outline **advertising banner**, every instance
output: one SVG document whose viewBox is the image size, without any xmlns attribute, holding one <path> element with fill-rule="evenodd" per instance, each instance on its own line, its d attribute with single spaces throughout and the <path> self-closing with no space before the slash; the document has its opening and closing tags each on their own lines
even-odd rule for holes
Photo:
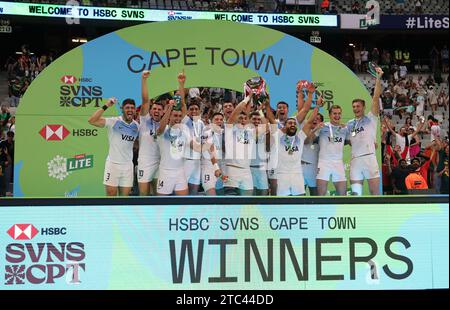
<svg viewBox="0 0 450 310">
<path fill-rule="evenodd" d="M 382 15 L 380 24 L 374 27 L 385 29 L 401 29 L 422 30 L 434 30 L 449 29 L 449 16 L 441 15 Z"/>
<path fill-rule="evenodd" d="M 376 25 L 367 25 L 366 19 L 366 15 L 362 14 L 340 14 L 340 25 L 341 29 L 361 29 L 365 30 L 370 29 L 395 29 L 418 30 L 434 30 L 449 29 L 449 16 L 418 15 L 380 15 L 380 24 Z"/>
<path fill-rule="evenodd" d="M 12 15 L 61 18 L 72 19 L 92 19 L 124 21 L 136 21 L 149 22 L 179 20 L 222 20 L 252 24 L 267 25 L 333 27 L 337 27 L 337 15 L 274 14 L 260 13 L 232 12 L 165 10 L 139 9 L 125 8 L 103 7 L 77 6 L 63 5 L 33 4 L 5 2 L 0 2 L 0 15 Z"/>
<path fill-rule="evenodd" d="M 176 21 L 178 22 L 148 23 L 123 29 L 98 38 L 67 53 L 56 60 L 35 79 L 26 92 L 17 111 L 14 197 L 80 197 L 104 195 L 103 177 L 105 160 L 108 152 L 107 129 L 92 127 L 88 122 L 90 115 L 104 104 L 109 97 L 117 97 L 120 103 L 127 98 L 133 98 L 139 105 L 141 100 L 141 75 L 144 70 L 152 71 L 148 81 L 149 97 L 153 98 L 177 88 L 177 74 L 184 68 L 187 78 L 185 87 L 219 87 L 243 92 L 243 82 L 254 76 L 261 76 L 265 79 L 273 107 L 279 100 L 289 103 L 291 116 L 296 112 L 296 85 L 299 80 L 313 81 L 317 88 L 317 93 L 323 96 L 325 104 L 320 112 L 328 119 L 327 109 L 335 103 L 342 107 L 342 123 L 354 118 L 351 103 L 354 98 L 360 98 L 371 104 L 370 95 L 358 77 L 348 68 L 332 56 L 309 44 L 289 35 L 263 27 L 229 22 L 207 21 Z M 118 116 L 120 111 L 118 107 L 106 110 L 104 117 Z M 346 147 L 344 157 L 345 163 L 350 163 L 350 148 Z"/>
<path fill-rule="evenodd" d="M 0 208 L 0 248 L 3 254 L 0 258 L 1 290 L 26 290 L 145 289 L 270 290 L 351 289 L 364 290 L 449 288 L 449 220 L 447 203 L 409 204 L 365 204 L 272 205 L 187 205 L 45 206 Z"/>
</svg>

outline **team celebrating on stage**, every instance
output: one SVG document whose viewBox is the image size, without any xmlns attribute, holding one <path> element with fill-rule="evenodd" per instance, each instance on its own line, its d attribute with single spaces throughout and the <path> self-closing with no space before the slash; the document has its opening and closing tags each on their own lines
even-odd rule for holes
<svg viewBox="0 0 450 310">
<path fill-rule="evenodd" d="M 305 196 L 307 188 L 311 196 L 327 196 L 329 181 L 333 182 L 337 195 L 347 195 L 347 181 L 351 182 L 351 195 L 362 195 L 365 178 L 371 195 L 380 195 L 380 174 L 376 154 L 376 143 L 382 70 L 376 67 L 376 84 L 369 113 L 365 114 L 366 102 L 361 99 L 353 99 L 352 107 L 355 118 L 346 124 L 341 122 L 342 107 L 334 104 L 328 109 L 330 122 L 324 122 L 324 116 L 318 112 L 323 106 L 322 98 L 318 97 L 313 108 L 313 100 L 316 90 L 313 83 L 302 81 L 297 84 L 297 114 L 290 118 L 288 114 L 289 108 L 288 103 L 281 101 L 277 103 L 276 111 L 272 110 L 270 98 L 265 89 L 264 80 L 258 77 L 247 81 L 243 100 L 235 106 L 230 102 L 223 103 L 219 111 L 210 110 L 206 122 L 198 101 L 185 99 L 188 91 L 185 87 L 186 73 L 178 73 L 178 90 L 169 98 L 161 97 L 155 100 L 149 98 L 147 82 L 150 72 L 145 70 L 142 74 L 142 103 L 138 109 L 133 99 L 125 99 L 122 104 L 122 115 L 117 117 L 103 117 L 103 112 L 117 103 L 116 98 L 110 98 L 102 108 L 94 112 L 89 119 L 90 125 L 108 128 L 109 152 L 106 160 L 103 182 L 108 196 L 130 196 L 136 176 L 140 196 L 198 195 L 285 196 Z M 347 143 L 351 149 L 350 171 L 348 181 L 345 173 L 344 147 Z M 133 148 L 139 146 L 136 170 L 133 161 Z"/>
</svg>

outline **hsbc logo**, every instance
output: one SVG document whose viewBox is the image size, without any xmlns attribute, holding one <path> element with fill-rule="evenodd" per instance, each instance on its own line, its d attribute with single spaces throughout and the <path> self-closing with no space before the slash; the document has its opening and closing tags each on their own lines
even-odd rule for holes
<svg viewBox="0 0 450 310">
<path fill-rule="evenodd" d="M 58 124 L 55 124 L 51 125 L 45 125 L 39 132 L 40 135 L 47 141 L 61 141 L 65 139 L 70 133 L 63 125 Z"/>
<path fill-rule="evenodd" d="M 69 75 L 65 75 L 61 77 L 61 81 L 65 84 L 75 84 L 77 82 L 77 78 L 75 76 Z"/>
<path fill-rule="evenodd" d="M 15 224 L 9 228 L 7 232 L 14 240 L 30 240 L 34 238 L 38 233 L 38 230 L 31 224 Z"/>
</svg>

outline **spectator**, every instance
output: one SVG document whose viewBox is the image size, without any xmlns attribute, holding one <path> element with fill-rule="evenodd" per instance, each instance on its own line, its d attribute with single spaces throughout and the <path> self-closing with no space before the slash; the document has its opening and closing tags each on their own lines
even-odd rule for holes
<svg viewBox="0 0 450 310">
<path fill-rule="evenodd" d="M 422 2 L 421 0 L 417 0 L 415 4 L 415 13 L 418 14 L 422 14 Z"/>
<path fill-rule="evenodd" d="M 378 64 L 380 60 L 380 54 L 377 48 L 375 48 L 377 47 L 373 48 L 371 55 L 371 59 L 374 63 Z"/>
<path fill-rule="evenodd" d="M 352 4 L 351 9 L 352 13 L 355 14 L 359 14 L 360 12 L 360 5 L 358 1 L 356 1 Z"/>
<path fill-rule="evenodd" d="M 429 54 L 430 58 L 430 63 L 432 70 L 432 72 L 436 72 L 439 66 L 439 62 L 440 54 L 436 46 L 433 46 Z"/>
<path fill-rule="evenodd" d="M 449 147 L 447 142 L 437 141 L 437 151 L 438 149 L 437 156 L 435 174 L 434 182 L 435 184 L 435 188 L 442 194 L 449 193 L 448 184 L 448 169 Z"/>
<path fill-rule="evenodd" d="M 425 97 L 426 93 L 423 88 L 420 88 L 417 94 L 416 101 L 416 114 L 418 121 L 422 116 L 423 118 L 424 113 L 425 101 Z"/>
<path fill-rule="evenodd" d="M 12 196 L 12 189 L 9 185 L 13 183 L 14 163 L 14 132 L 10 131 L 8 132 L 7 133 L 7 139 L 3 141 L 0 142 L 0 149 L 4 149 L 9 156 L 9 164 L 4 168 L 5 180 L 6 196 Z"/>
<path fill-rule="evenodd" d="M 432 142 L 440 138 L 440 135 L 441 129 L 439 125 L 439 121 L 431 115 L 429 115 L 427 121 L 429 132 L 431 136 L 430 135 L 431 142 Z"/>
<path fill-rule="evenodd" d="M 405 181 L 406 178 L 409 174 L 410 170 L 407 165 L 407 161 L 404 159 L 400 159 L 399 164 L 398 166 L 394 168 L 392 173 L 391 176 L 393 191 L 394 194 L 407 194 L 407 189 Z"/>
<path fill-rule="evenodd" d="M 0 146 L 0 197 L 5 197 L 6 195 L 6 188 L 7 184 L 6 177 L 6 169 L 9 165 L 11 161 L 10 156 L 6 147 L 2 146 Z"/>
<path fill-rule="evenodd" d="M 355 46 L 353 51 L 354 57 L 354 71 L 358 73 L 359 72 L 361 72 L 361 63 L 362 65 L 361 56 L 361 51 L 359 47 L 357 46 Z"/>
<path fill-rule="evenodd" d="M 10 112 L 8 107 L 4 105 L 1 106 L 0 121 L 0 132 L 4 132 L 6 131 L 6 127 L 8 123 L 11 116 Z"/>
<path fill-rule="evenodd" d="M 396 4 L 396 12 L 399 14 L 403 14 L 404 12 L 405 4 L 405 0 L 395 0 Z"/>
<path fill-rule="evenodd" d="M 329 12 L 330 14 L 334 15 L 338 15 L 338 10 L 337 12 L 336 6 L 332 5 L 334 6 L 331 6 L 331 8 Z"/>
<path fill-rule="evenodd" d="M 438 106 L 443 108 L 446 112 L 449 104 L 449 95 L 444 92 L 446 91 L 442 90 L 439 95 L 439 96 L 437 100 L 438 102 Z"/>
<path fill-rule="evenodd" d="M 391 164 L 391 159 L 389 154 L 386 154 L 382 165 L 382 174 L 383 192 L 385 195 L 389 195 L 393 193 L 391 178 L 392 171 Z"/>
<path fill-rule="evenodd" d="M 448 73 L 449 65 L 449 51 L 446 45 L 445 44 L 441 51 L 442 68 L 442 72 L 444 73 Z"/>
<path fill-rule="evenodd" d="M 434 89 L 434 86 L 429 86 L 427 95 L 428 99 L 428 102 L 431 108 L 433 115 L 436 113 L 437 109 L 437 96 Z"/>
<path fill-rule="evenodd" d="M 444 168 L 438 172 L 438 174 L 441 179 L 441 185 L 439 191 L 442 194 L 449 194 L 449 174 L 448 159 L 444 161 Z M 447 148 L 448 150 L 448 145 Z"/>
<path fill-rule="evenodd" d="M 411 136 L 410 145 L 410 151 L 409 149 L 410 157 L 412 158 L 416 157 L 420 152 L 421 151 L 420 144 L 420 140 L 419 135 L 417 135 L 413 136 L 413 135 L 415 131 L 414 127 L 409 127 L 408 131 L 408 135 Z"/>
<path fill-rule="evenodd" d="M 12 116 L 9 121 L 9 125 L 7 125 L 6 131 L 9 132 L 7 131 L 15 133 L 15 116 Z"/>
<path fill-rule="evenodd" d="M 403 63 L 399 66 L 400 74 L 400 78 L 402 79 L 406 78 L 407 73 L 408 73 L 406 65 Z"/>
<path fill-rule="evenodd" d="M 409 190 L 424 189 L 428 189 L 428 185 L 426 180 L 422 174 L 421 175 L 421 170 L 420 161 L 417 157 L 412 160 L 411 169 L 412 169 L 408 176 L 405 179 L 406 188 Z"/>
<path fill-rule="evenodd" d="M 368 61 L 369 53 L 365 47 L 363 47 L 361 52 L 361 56 L 362 68 L 363 71 L 367 71 L 368 69 Z"/>
<path fill-rule="evenodd" d="M 323 15 L 325 13 L 328 12 L 330 5 L 330 4 L 329 0 L 322 0 L 321 5 L 321 11 Z"/>
</svg>

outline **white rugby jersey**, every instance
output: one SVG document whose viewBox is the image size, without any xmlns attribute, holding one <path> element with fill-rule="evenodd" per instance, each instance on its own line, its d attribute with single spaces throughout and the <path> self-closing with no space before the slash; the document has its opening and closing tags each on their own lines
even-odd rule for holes
<svg viewBox="0 0 450 310">
<path fill-rule="evenodd" d="M 189 148 L 188 142 L 190 141 L 188 136 L 189 134 L 179 126 L 171 127 L 166 125 L 166 128 L 162 134 L 157 138 L 158 142 L 161 156 L 160 165 L 160 170 L 177 170 L 184 169 L 185 153 L 185 148 Z"/>
<path fill-rule="evenodd" d="M 319 143 L 320 147 L 319 158 L 321 160 L 343 160 L 343 153 L 345 141 L 349 140 L 350 136 L 349 131 L 347 127 L 342 128 L 342 127 L 338 125 L 336 126 L 332 124 L 328 122 L 324 123 L 324 127 L 320 129 L 319 134 Z"/>
<path fill-rule="evenodd" d="M 376 135 L 378 123 L 379 119 L 375 116 L 370 111 L 367 115 L 358 120 L 355 119 L 351 120 L 347 123 L 347 127 L 350 135 L 350 139 L 352 147 L 351 153 L 353 158 L 368 154 L 374 154 L 375 152 Z"/>
<path fill-rule="evenodd" d="M 139 126 L 137 122 L 133 120 L 130 124 L 126 123 L 123 119 L 121 115 L 117 117 L 113 117 L 105 118 L 105 126 L 108 130 L 109 150 L 107 160 L 108 160 L 114 163 L 123 164 L 128 164 L 132 162 L 133 158 L 133 146 L 134 142 L 138 136 L 139 132 Z"/>
<path fill-rule="evenodd" d="M 159 145 L 157 142 L 157 131 L 159 127 L 159 122 L 154 121 L 149 114 L 144 116 L 140 116 L 139 135 L 139 155 L 138 160 L 144 162 L 151 162 L 157 160 L 159 160 L 160 156 Z"/>
<path fill-rule="evenodd" d="M 302 172 L 301 162 L 303 150 L 304 142 L 307 137 L 303 130 L 297 130 L 297 133 L 292 137 L 285 134 L 279 129 L 278 135 L 279 135 L 278 157 L 277 174 L 288 174 Z"/>
<path fill-rule="evenodd" d="M 199 118 L 195 120 L 191 119 L 189 116 L 185 116 L 182 121 L 181 123 L 185 125 L 189 131 L 189 132 L 191 139 L 197 138 L 197 142 L 200 142 L 201 140 L 202 133 L 204 130 L 205 125 L 204 125 L 203 121 Z M 185 157 L 189 159 L 200 159 L 202 155 L 198 152 L 190 148 L 186 148 L 185 151 Z"/>
<path fill-rule="evenodd" d="M 226 163 L 241 168 L 246 169 L 250 169 L 250 164 L 253 153 L 253 149 L 255 146 L 255 129 L 251 127 L 246 126 L 243 128 L 241 128 L 236 125 L 232 126 L 227 126 L 225 130 L 226 156 Z"/>
</svg>

